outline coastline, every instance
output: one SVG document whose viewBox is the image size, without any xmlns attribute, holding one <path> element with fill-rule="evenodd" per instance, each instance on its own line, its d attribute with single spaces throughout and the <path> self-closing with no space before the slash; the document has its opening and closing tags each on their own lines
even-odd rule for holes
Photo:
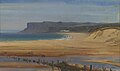
<svg viewBox="0 0 120 71">
<path fill-rule="evenodd" d="M 45 54 L 45 53 L 49 52 L 47 53 L 52 53 L 53 55 L 54 56 L 75 55 L 106 55 L 110 56 L 111 55 L 115 55 L 113 56 L 119 55 L 119 50 L 118 52 L 119 47 L 111 46 L 108 45 L 103 42 L 88 42 L 83 40 L 87 37 L 88 37 L 88 34 L 84 33 L 58 33 L 60 34 L 67 35 L 67 37 L 61 39 L 49 40 L 40 40 L 24 41 L 14 41 L 0 42 L 0 55 L 8 55 L 10 54 L 14 56 L 14 52 L 16 54 L 15 52 L 18 51 L 17 53 L 21 52 L 19 53 L 24 56 L 25 56 L 29 55 L 28 56 L 31 54 L 28 55 L 29 51 L 30 52 L 33 52 L 33 55 L 38 56 L 42 54 L 44 54 L 47 56 L 53 56 L 50 54 Z M 115 50 L 113 50 L 109 49 L 111 48 Z M 58 53 L 55 55 L 53 53 Z M 26 53 L 27 51 L 28 53 Z M 117 49 L 114 49 L 115 48 Z M 4 54 L 5 53 L 7 54 Z"/>
<path fill-rule="evenodd" d="M 111 46 L 102 42 L 90 42 L 84 41 L 88 36 L 88 34 L 86 33 L 60 33 L 58 34 L 67 35 L 67 39 L 65 38 L 66 39 L 50 40 L 42 40 L 26 41 L 16 41 L 8 42 L 10 41 L 6 42 L 0 42 L 0 56 L 39 56 L 52 57 L 56 57 L 72 55 L 76 55 L 93 56 L 97 57 L 108 56 L 114 56 L 118 57 L 119 55 L 119 47 L 113 46 Z"/>
</svg>

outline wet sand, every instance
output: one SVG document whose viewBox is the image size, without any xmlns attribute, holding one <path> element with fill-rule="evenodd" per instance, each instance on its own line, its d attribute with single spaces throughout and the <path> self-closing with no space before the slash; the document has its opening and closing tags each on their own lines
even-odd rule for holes
<svg viewBox="0 0 120 71">
<path fill-rule="evenodd" d="M 31 63 L 27 63 L 23 62 L 25 63 L 19 62 L 0 62 L 0 68 L 47 68 L 49 67 L 45 66 L 39 64 Z"/>
</svg>

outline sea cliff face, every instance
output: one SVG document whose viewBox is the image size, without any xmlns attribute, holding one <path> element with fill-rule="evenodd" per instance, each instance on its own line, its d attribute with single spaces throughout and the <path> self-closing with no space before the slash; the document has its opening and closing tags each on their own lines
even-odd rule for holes
<svg viewBox="0 0 120 71">
<path fill-rule="evenodd" d="M 120 24 L 118 23 L 88 23 L 90 22 L 86 23 L 72 22 L 52 22 L 46 21 L 48 22 L 33 22 L 27 23 L 27 28 L 26 28 L 18 33 L 29 34 L 34 34 L 45 33 L 49 33 L 64 32 L 90 32 L 92 30 L 103 27 L 116 26 L 120 26 Z"/>
</svg>

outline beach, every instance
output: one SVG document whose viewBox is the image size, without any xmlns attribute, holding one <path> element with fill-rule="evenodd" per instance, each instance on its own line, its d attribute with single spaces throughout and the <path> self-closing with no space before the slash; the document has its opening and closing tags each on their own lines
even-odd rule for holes
<svg viewBox="0 0 120 71">
<path fill-rule="evenodd" d="M 14 55 L 21 56 L 57 56 L 74 55 L 88 55 L 101 56 L 105 56 L 109 55 L 109 56 L 113 55 L 114 56 L 118 56 L 119 54 L 119 46 L 112 46 L 103 42 L 94 42 L 84 41 L 85 38 L 89 36 L 89 34 L 83 33 L 61 33 L 64 34 L 71 36 L 71 38 L 66 40 L 65 39 L 59 40 L 44 40 L 28 41 L 10 41 L 0 42 L 0 55 L 3 56 L 3 55 L 6 56 L 16 56 Z"/>
<path fill-rule="evenodd" d="M 50 57 L 56 57 L 72 55 L 82 55 L 86 56 L 101 57 L 110 56 L 119 57 L 119 46 L 114 46 L 107 44 L 103 42 L 95 42 L 85 41 L 85 39 L 90 35 L 87 33 L 58 33 L 60 34 L 64 34 L 70 36 L 66 39 L 56 40 L 43 40 L 27 41 L 13 41 L 9 42 L 11 41 L 0 42 L 0 56 L 33 56 Z M 105 63 L 107 62 L 103 61 L 101 62 Z M 112 62 L 108 63 L 108 64 L 112 64 L 110 63 Z M 115 64 L 111 63 L 114 65 L 117 65 Z M 92 60 L 91 62 L 93 62 Z M 96 62 L 98 62 L 97 60 Z M 118 64 L 117 66 L 119 66 Z"/>
</svg>

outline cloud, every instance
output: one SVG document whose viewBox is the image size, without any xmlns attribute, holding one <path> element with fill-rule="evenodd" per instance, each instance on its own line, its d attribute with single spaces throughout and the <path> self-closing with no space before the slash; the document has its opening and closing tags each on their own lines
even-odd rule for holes
<svg viewBox="0 0 120 71">
<path fill-rule="evenodd" d="M 58 2 L 62 3 L 73 4 L 91 4 L 102 5 L 106 6 L 111 5 L 120 5 L 120 0 L 0 0 L 0 3 L 60 3 Z"/>
<path fill-rule="evenodd" d="M 75 2 L 72 2 L 73 0 L 61 0 L 63 1 L 59 0 L 61 2 L 59 2 L 56 0 L 54 0 L 58 2 L 50 3 L 48 2 L 51 0 L 46 0 L 46 2 L 34 3 L 1 3 L 0 6 L 0 15 L 1 19 L 0 23 L 2 24 L 2 29 L 8 29 L 17 30 L 24 29 L 26 27 L 26 23 L 29 22 L 33 22 L 46 21 L 66 21 L 89 22 L 118 22 L 118 18 L 117 16 L 118 12 L 118 8 L 114 7 L 116 6 L 106 5 L 101 5 L 103 6 L 96 4 L 91 4 L 94 2 L 98 2 L 98 0 L 74 0 Z M 111 2 L 114 0 L 105 0 L 107 2 Z M 94 1 L 91 3 L 87 4 L 87 1 Z M 102 2 L 103 0 L 99 0 L 100 3 L 100 1 Z M 76 1 L 81 1 L 78 2 Z"/>
</svg>

